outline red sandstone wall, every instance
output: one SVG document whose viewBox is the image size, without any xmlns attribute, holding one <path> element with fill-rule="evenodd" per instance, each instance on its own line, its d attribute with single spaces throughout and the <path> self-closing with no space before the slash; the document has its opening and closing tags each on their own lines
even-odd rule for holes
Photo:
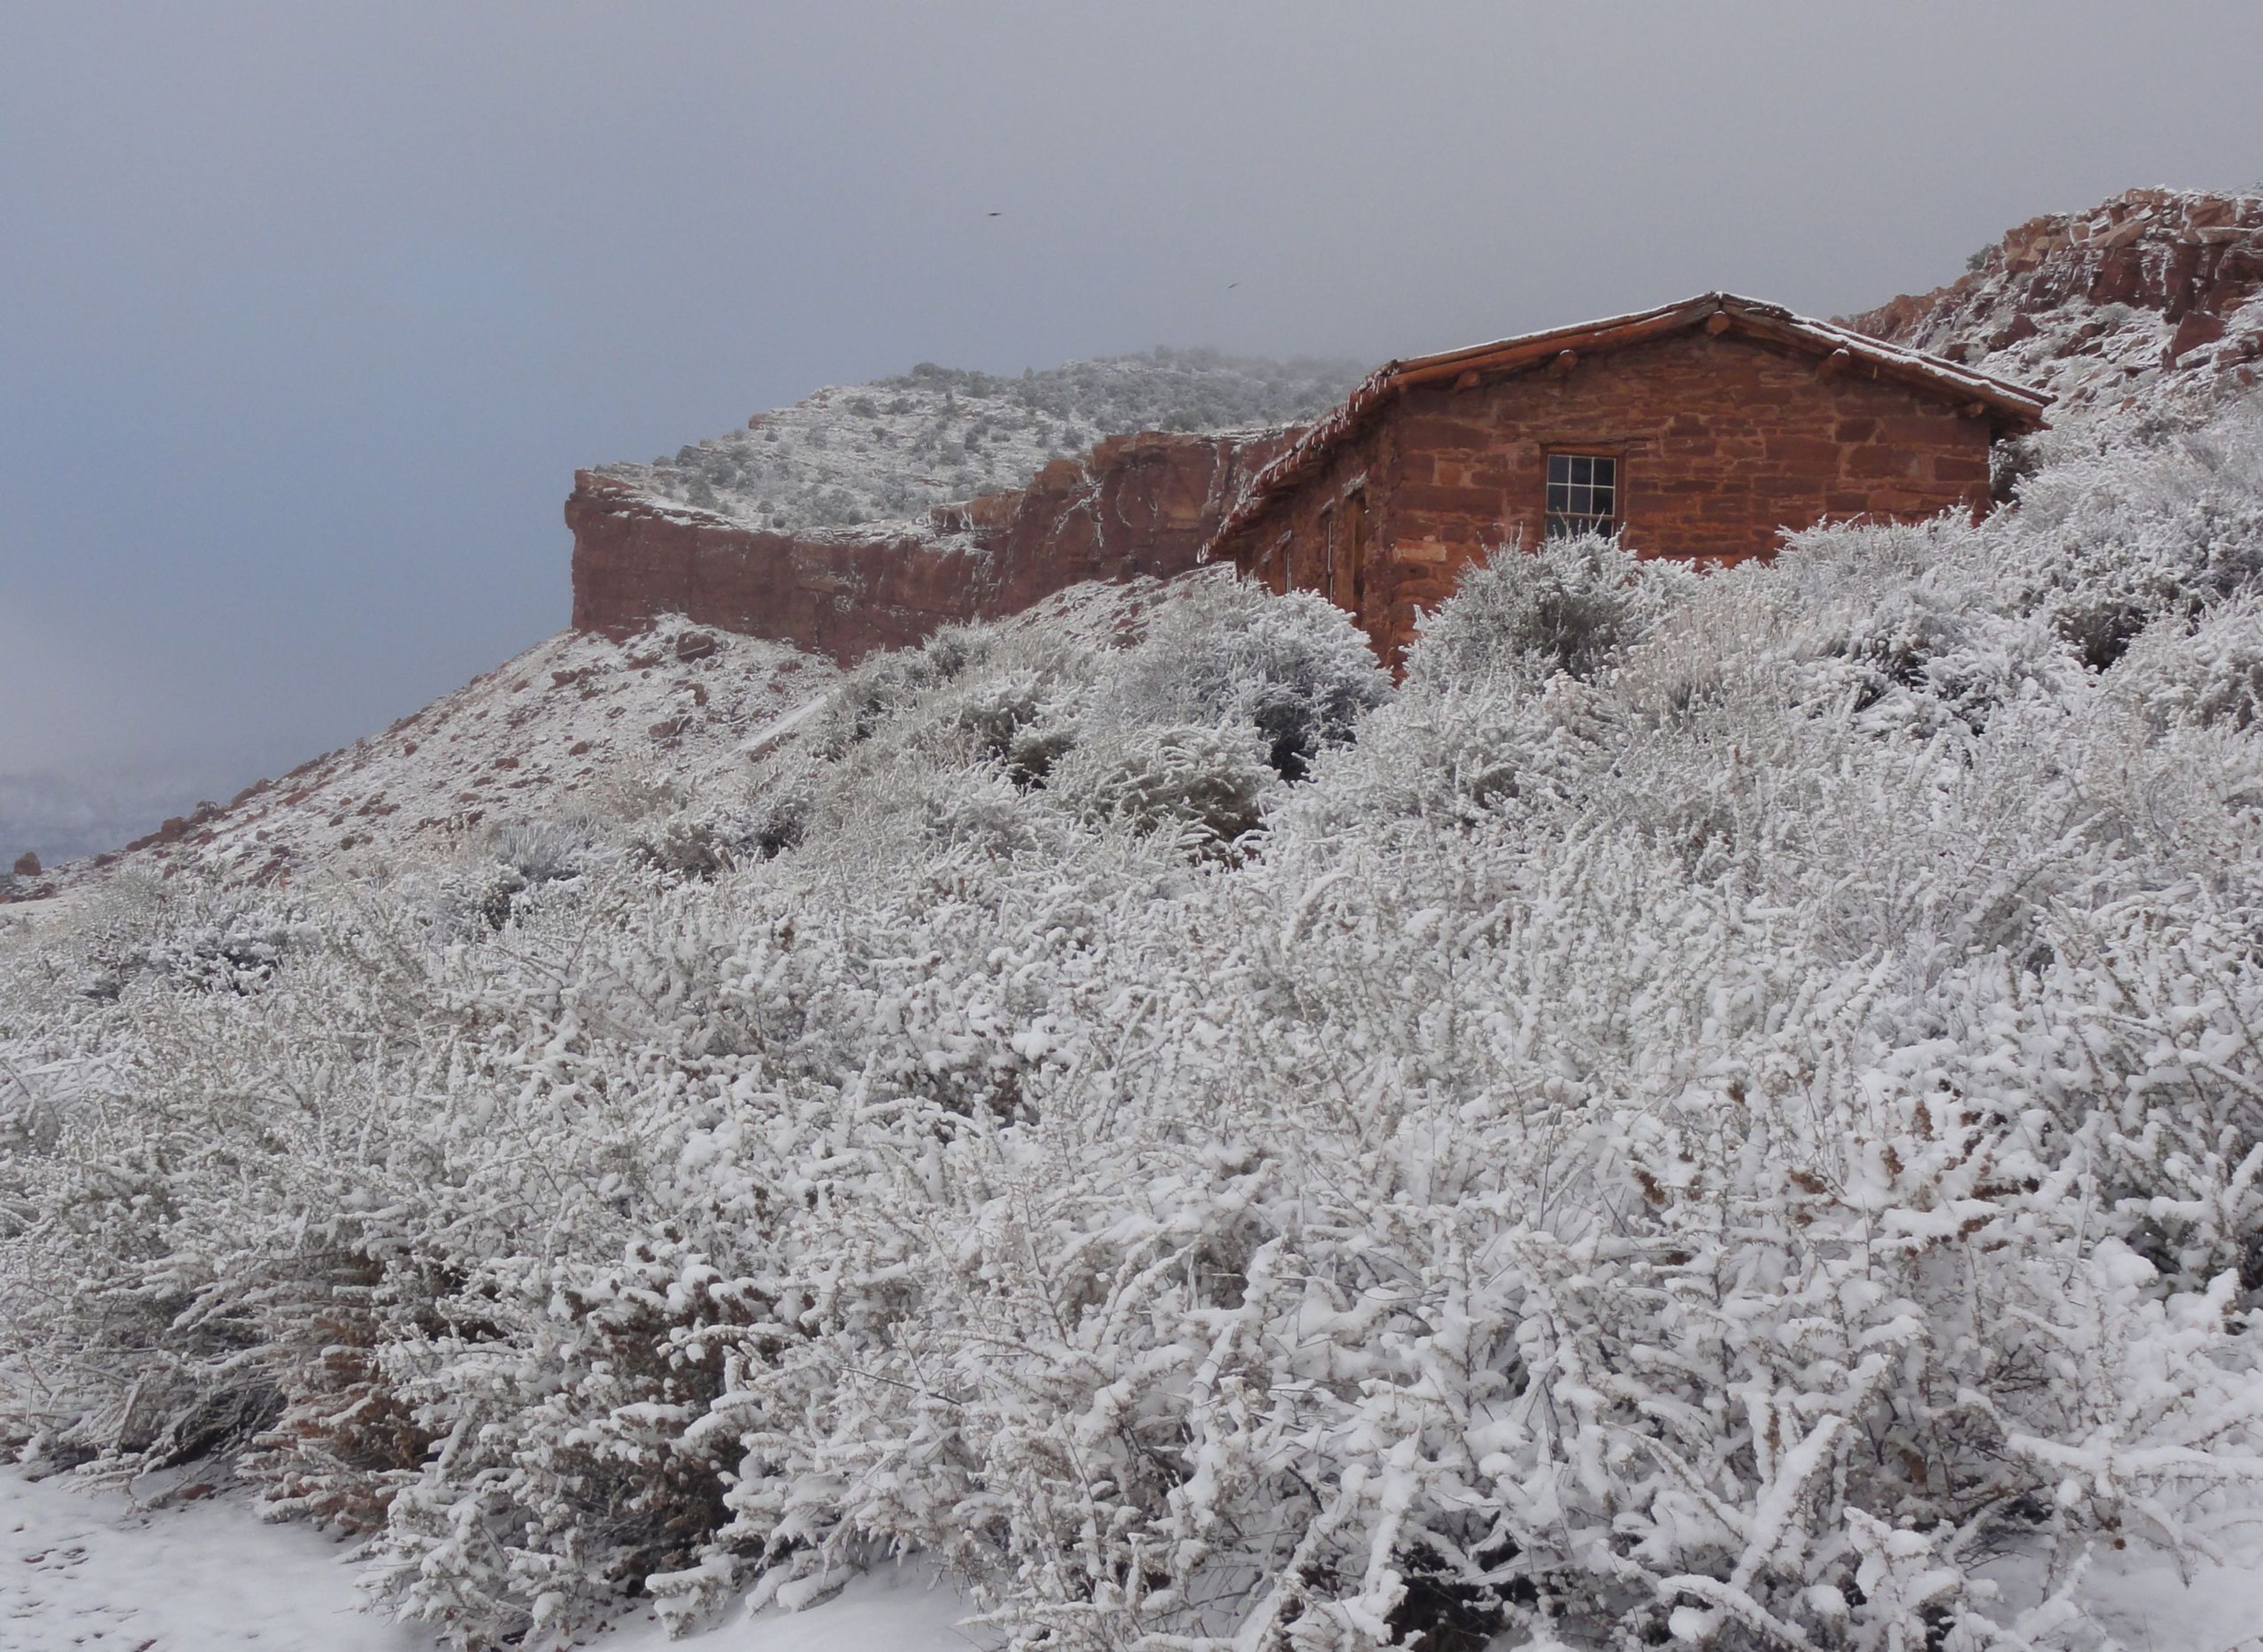
<svg viewBox="0 0 2263 1652">
<path fill-rule="evenodd" d="M 1989 425 L 1893 385 L 1850 374 L 1826 380 L 1813 358 L 1745 338 L 1691 333 L 1594 357 L 1561 378 L 1533 372 L 1468 388 L 1417 387 L 1336 454 L 1328 473 L 1289 494 L 1234 540 L 1233 559 L 1275 585 L 1324 590 L 1356 611 L 1387 660 L 1411 640 L 1415 610 L 1443 601 L 1466 562 L 1515 536 L 1534 545 L 1543 536 L 1546 451 L 1561 446 L 1621 455 L 1624 542 L 1640 553 L 1736 560 L 1771 550 L 1780 530 L 1857 515 L 1915 520 L 1950 508 L 1985 509 L 1989 479 Z M 1342 542 L 1344 492 L 1364 478 L 1370 548 L 1354 603 L 1345 568 L 1328 569 L 1319 511 L 1337 500 Z"/>
<path fill-rule="evenodd" d="M 581 471 L 564 511 L 573 535 L 573 624 L 576 629 L 626 636 L 670 611 L 732 631 L 786 641 L 847 660 L 922 637 L 940 624 L 974 617 L 992 578 L 989 559 L 969 552 L 950 553 L 910 535 L 833 540 L 759 530 L 703 511 L 651 498 L 613 479 Z"/>
<path fill-rule="evenodd" d="M 994 494 L 935 512 L 947 538 L 889 530 L 802 536 L 769 532 L 640 494 L 628 485 L 589 472 L 578 473 L 564 513 L 573 534 L 574 626 L 625 636 L 666 612 L 683 612 L 701 624 L 789 642 L 850 661 L 875 650 L 915 645 L 942 624 L 1005 616 L 1079 581 L 1186 572 L 1251 475 L 1284 446 L 1288 436 L 1198 436 L 1150 432 L 1107 439 L 1081 460 L 1054 460 L 1023 491 Z"/>
</svg>

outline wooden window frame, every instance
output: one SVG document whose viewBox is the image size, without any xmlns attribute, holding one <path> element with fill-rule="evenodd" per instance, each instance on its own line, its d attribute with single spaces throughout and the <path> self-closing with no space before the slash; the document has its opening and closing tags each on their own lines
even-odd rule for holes
<svg viewBox="0 0 2263 1652">
<path fill-rule="evenodd" d="M 1609 537 L 1623 536 L 1626 529 L 1627 450 L 1622 444 L 1550 444 L 1543 446 L 1540 503 L 1543 541 L 1572 537 L 1592 529 L 1575 529 L 1559 535 L 1553 527 L 1559 517 L 1589 523 L 1609 520 Z M 1591 513 L 1582 516 L 1554 510 L 1551 500 L 1553 464 L 1558 459 L 1604 459 L 1613 465 L 1612 512 L 1607 520 Z"/>
</svg>

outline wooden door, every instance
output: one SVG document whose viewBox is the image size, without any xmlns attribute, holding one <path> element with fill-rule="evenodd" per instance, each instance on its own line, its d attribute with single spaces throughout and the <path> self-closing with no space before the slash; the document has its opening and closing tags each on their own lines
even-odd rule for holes
<svg viewBox="0 0 2263 1652">
<path fill-rule="evenodd" d="M 1363 487 L 1346 494 L 1341 513 L 1341 545 L 1336 559 L 1336 579 L 1331 600 L 1363 621 L 1370 535 L 1366 494 Z"/>
</svg>

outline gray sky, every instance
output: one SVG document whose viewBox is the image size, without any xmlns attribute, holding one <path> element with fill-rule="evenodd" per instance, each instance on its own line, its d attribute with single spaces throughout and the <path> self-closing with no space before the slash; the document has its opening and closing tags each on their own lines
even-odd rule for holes
<svg viewBox="0 0 2263 1652">
<path fill-rule="evenodd" d="M 666 451 L 813 389 L 933 361 L 1001 372 L 1166 343 L 1382 359 L 1728 287 L 1829 314 L 1938 284 L 2011 223 L 2142 184 L 2235 188 L 2263 175 L 2263 5 L 2226 4 L 0 4 L 0 775 L 46 769 L 67 783 L 143 769 L 208 796 L 382 725 L 565 623 L 569 543 L 558 513 L 575 465 Z"/>
</svg>

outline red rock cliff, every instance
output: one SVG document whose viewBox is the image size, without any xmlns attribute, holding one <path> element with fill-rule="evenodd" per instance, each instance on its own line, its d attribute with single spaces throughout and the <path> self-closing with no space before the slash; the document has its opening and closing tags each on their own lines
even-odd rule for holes
<svg viewBox="0 0 2263 1652">
<path fill-rule="evenodd" d="M 1921 295 L 1903 296 L 1849 320 L 1855 328 L 2049 388 L 2066 405 L 2111 401 L 2154 392 L 2214 396 L 2252 386 L 2263 367 L 2263 194 L 2227 195 L 2153 189 L 2129 191 L 2089 211 L 2038 217 L 2011 230 L 1981 256 L 1979 267 L 1950 285 Z"/>
<path fill-rule="evenodd" d="M 931 522 L 803 534 L 770 531 L 642 493 L 616 479 L 581 471 L 565 510 L 573 536 L 574 626 L 624 637 L 668 611 L 741 633 L 782 640 L 850 661 L 875 650 L 914 645 L 942 624 L 1005 616 L 1081 581 L 1185 572 L 1249 479 L 1293 435 L 1193 436 L 1146 432 L 1106 439 L 1082 458 L 1053 460 L 1024 487 L 934 510 Z"/>
</svg>

